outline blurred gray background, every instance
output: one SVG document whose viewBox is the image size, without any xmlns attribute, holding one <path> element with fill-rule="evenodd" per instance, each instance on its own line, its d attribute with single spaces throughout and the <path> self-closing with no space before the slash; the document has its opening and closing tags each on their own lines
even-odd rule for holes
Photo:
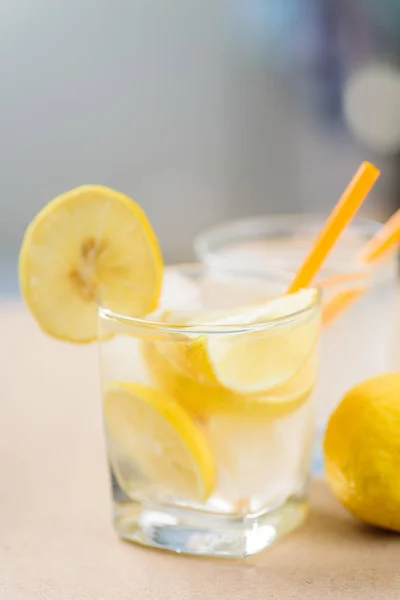
<svg viewBox="0 0 400 600">
<path fill-rule="evenodd" d="M 226 219 L 269 212 L 326 211 L 332 206 L 362 159 L 373 159 L 386 174 L 364 211 L 383 219 L 398 203 L 398 109 L 400 98 L 396 98 L 400 2 L 332 2 L 320 0 L 87 0 L 0 0 L 0 68 L 2 84 L 0 98 L 1 187 L 0 204 L 0 294 L 17 294 L 16 260 L 24 229 L 41 206 L 57 194 L 82 183 L 101 183 L 122 190 L 143 205 L 159 236 L 167 262 L 192 258 L 192 237 L 201 230 Z M 347 118 L 344 101 L 352 76 L 375 63 L 390 67 L 387 87 L 366 79 L 365 86 L 351 96 Z"/>
</svg>

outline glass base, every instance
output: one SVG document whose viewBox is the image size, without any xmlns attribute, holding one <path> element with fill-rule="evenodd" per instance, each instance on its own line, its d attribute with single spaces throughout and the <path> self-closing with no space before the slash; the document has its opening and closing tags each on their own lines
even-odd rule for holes
<svg viewBox="0 0 400 600">
<path fill-rule="evenodd" d="M 183 508 L 161 505 L 147 506 L 134 501 L 115 503 L 114 523 L 118 534 L 122 539 L 155 548 L 193 555 L 235 558 L 250 556 L 274 544 L 294 529 L 304 520 L 307 513 L 307 504 L 303 498 L 291 498 L 280 507 L 253 515 L 247 515 L 242 518 L 220 515 Z"/>
</svg>

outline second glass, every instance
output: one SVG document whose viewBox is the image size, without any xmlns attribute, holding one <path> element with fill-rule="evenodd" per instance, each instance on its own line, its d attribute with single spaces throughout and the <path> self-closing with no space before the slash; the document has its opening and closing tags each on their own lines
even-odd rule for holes
<svg viewBox="0 0 400 600">
<path fill-rule="evenodd" d="M 398 289 L 397 284 L 397 254 L 392 255 L 375 266 L 360 266 L 356 261 L 357 254 L 363 246 L 380 228 L 382 224 L 358 217 L 341 237 L 317 278 L 319 285 L 333 282 L 323 289 L 323 306 L 337 293 L 353 289 L 363 289 L 358 299 L 333 321 L 322 327 L 320 373 L 316 389 L 316 438 L 314 462 L 314 472 L 322 472 L 322 440 L 329 416 L 348 389 L 363 380 L 393 368 L 392 361 L 393 332 L 396 315 Z M 273 215 L 239 220 L 216 227 L 200 235 L 195 242 L 196 256 L 205 263 L 214 267 L 243 269 L 258 274 L 273 268 L 279 269 L 286 274 L 288 283 L 311 246 L 324 221 L 323 216 L 304 214 L 300 215 Z"/>
<path fill-rule="evenodd" d="M 120 537 L 143 544 L 191 554 L 237 557 L 253 554 L 274 543 L 303 520 L 307 506 L 307 489 L 313 433 L 313 390 L 316 377 L 316 350 L 319 331 L 319 293 L 315 290 L 306 290 L 300 305 L 279 297 L 284 291 L 285 281 L 276 275 L 253 275 L 198 266 L 166 268 L 163 294 L 157 312 L 144 319 L 134 319 L 114 313 L 102 305 L 99 310 L 104 418 L 113 488 L 115 524 Z M 277 298 L 279 303 L 269 307 L 268 298 Z"/>
</svg>

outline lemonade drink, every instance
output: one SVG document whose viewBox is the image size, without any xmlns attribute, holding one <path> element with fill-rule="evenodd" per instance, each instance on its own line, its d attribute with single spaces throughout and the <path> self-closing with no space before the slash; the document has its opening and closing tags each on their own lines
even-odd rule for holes
<svg viewBox="0 0 400 600">
<path fill-rule="evenodd" d="M 316 378 L 316 350 L 319 327 L 318 293 L 312 289 L 271 301 L 265 299 L 283 289 L 280 281 L 210 271 L 198 266 L 166 269 L 161 306 L 151 316 L 141 320 L 126 318 L 100 306 L 100 327 L 103 403 L 108 450 L 113 483 L 116 527 L 121 536 L 141 543 L 189 553 L 235 556 L 251 554 L 274 542 L 303 519 L 306 508 L 306 495 L 313 430 L 313 390 Z"/>
<path fill-rule="evenodd" d="M 316 379 L 316 350 L 320 324 L 319 293 L 312 288 L 284 295 L 286 280 L 275 272 L 254 277 L 242 271 L 220 270 L 197 266 L 165 269 L 155 234 L 140 206 L 123 194 L 101 186 L 82 186 L 59 196 L 42 209 L 26 230 L 20 254 L 19 271 L 22 295 L 39 326 L 51 337 L 70 343 L 81 344 L 99 341 L 101 352 L 102 404 L 113 493 L 115 524 L 120 537 L 155 547 L 195 554 L 230 557 L 251 555 L 276 541 L 300 522 L 305 515 L 313 416 L 312 394 Z"/>
<path fill-rule="evenodd" d="M 398 261 L 396 253 L 375 265 L 362 265 L 356 263 L 356 256 L 366 243 L 380 229 L 381 224 L 365 219 L 357 218 L 344 233 L 317 277 L 317 283 L 336 279 L 339 283 L 323 289 L 322 307 L 336 294 L 350 289 L 363 290 L 359 298 L 342 313 L 339 318 L 323 326 L 321 334 L 319 377 L 315 393 L 316 407 L 316 435 L 313 471 L 319 473 L 323 470 L 322 457 L 322 438 L 330 415 L 348 389 L 367 378 L 393 369 L 393 324 L 396 320 L 398 297 Z M 286 273 L 288 283 L 309 249 L 323 222 L 321 216 L 305 215 L 273 215 L 237 221 L 223 225 L 200 235 L 196 243 L 197 256 L 206 264 L 221 268 L 244 268 L 255 273 L 262 273 L 274 268 Z M 360 276 L 355 279 L 351 277 L 356 273 Z"/>
</svg>

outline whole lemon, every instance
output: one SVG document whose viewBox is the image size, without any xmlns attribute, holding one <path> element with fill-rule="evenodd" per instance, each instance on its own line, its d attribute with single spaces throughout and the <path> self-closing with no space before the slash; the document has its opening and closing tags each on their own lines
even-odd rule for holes
<svg viewBox="0 0 400 600">
<path fill-rule="evenodd" d="M 400 532 L 400 373 L 389 373 L 374 377 L 357 385 L 347 392 L 340 404 L 330 418 L 324 441 L 325 464 L 327 480 L 333 492 L 349 511 L 362 520 L 373 525 Z"/>
</svg>

